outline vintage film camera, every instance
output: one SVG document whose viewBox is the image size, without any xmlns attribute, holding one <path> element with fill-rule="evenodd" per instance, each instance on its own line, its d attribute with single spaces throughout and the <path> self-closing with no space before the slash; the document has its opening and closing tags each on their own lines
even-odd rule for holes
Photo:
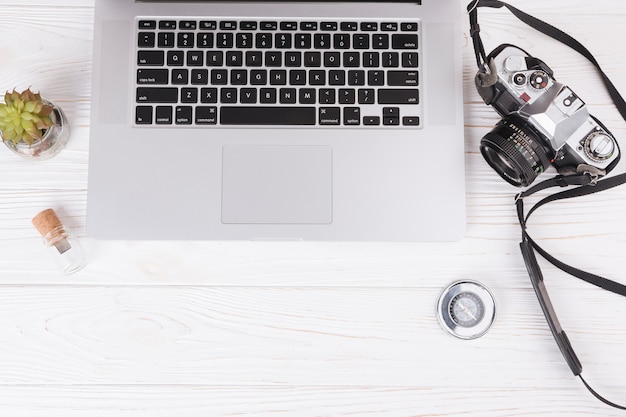
<svg viewBox="0 0 626 417">
<path fill-rule="evenodd" d="M 540 60 L 531 56 L 516 46 L 506 44 L 498 47 L 487 58 L 489 69 L 480 70 L 476 76 L 477 89 L 486 104 L 492 105 L 503 118 L 481 141 L 480 150 L 489 165 L 506 181 L 516 186 L 528 186 L 552 164 L 561 175 L 587 172 L 600 178 L 614 168 L 620 157 L 617 141 L 601 122 L 589 114 L 584 102 L 569 88 L 554 79 L 552 70 Z"/>
</svg>

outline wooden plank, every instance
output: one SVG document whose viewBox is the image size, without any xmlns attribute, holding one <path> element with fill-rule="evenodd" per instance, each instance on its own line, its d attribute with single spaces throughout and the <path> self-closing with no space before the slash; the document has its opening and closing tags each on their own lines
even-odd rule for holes
<svg viewBox="0 0 626 417">
<path fill-rule="evenodd" d="M 171 384 L 256 385 L 263 384 L 442 387 L 467 387 L 469 377 L 474 387 L 577 385 L 549 332 L 532 289 L 509 290 L 492 287 L 499 307 L 496 325 L 486 336 L 470 342 L 456 339 L 441 330 L 434 313 L 440 288 L 343 288 L 287 287 L 122 286 L 118 287 L 38 286 L 0 286 L 0 370 L 0 384 Z M 619 320 L 625 307 L 608 294 L 602 299 L 595 289 L 555 290 L 552 279 L 548 284 L 563 325 L 590 375 L 601 374 L 600 383 L 620 387 L 626 364 L 621 360 L 626 342 L 617 336 L 626 332 L 626 322 Z"/>
<path fill-rule="evenodd" d="M 593 417 L 601 415 L 605 417 L 622 416 L 624 412 L 610 409 L 575 387 L 534 387 L 520 388 L 495 386 L 487 388 L 421 388 L 417 387 L 287 386 L 199 386 L 153 385 L 104 386 L 94 385 L 54 386 L 0 386 L 4 395 L 0 396 L 0 414 L 15 417 L 47 417 L 53 416 L 76 417 L 168 417 L 174 416 L 197 417 L 229 417 L 235 415 L 250 415 L 268 417 L 296 416 L 303 417 L 335 416 L 350 417 L 383 416 L 389 417 L 432 416 L 463 417 L 467 416 L 500 417 L 529 415 L 551 417 L 574 415 L 581 417 Z"/>
</svg>

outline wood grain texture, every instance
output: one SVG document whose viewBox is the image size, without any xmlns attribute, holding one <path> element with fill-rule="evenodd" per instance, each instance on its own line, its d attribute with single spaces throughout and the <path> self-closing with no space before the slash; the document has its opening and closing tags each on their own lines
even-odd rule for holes
<svg viewBox="0 0 626 417">
<path fill-rule="evenodd" d="M 63 106 L 73 129 L 67 149 L 51 160 L 33 165 L 0 148 L 0 416 L 35 417 L 298 416 L 578 416 L 622 416 L 593 398 L 568 369 L 550 333 L 529 282 L 518 248 L 519 231 L 512 202 L 515 191 L 487 167 L 478 151 L 479 140 L 499 119 L 472 88 L 475 66 L 470 39 L 464 34 L 465 133 L 468 219 L 465 239 L 455 243 L 247 242 L 105 242 L 90 240 L 85 231 L 91 68 L 93 0 L 0 0 L 0 90 L 32 86 Z M 547 285 L 562 324 L 582 362 L 588 381 L 611 399 L 626 404 L 626 301 L 557 271 L 542 261 Z M 625 283 L 626 188 L 622 188 L 541 209 L 534 215 L 529 228 L 547 249 L 566 262 Z M 559 80 L 571 86 L 619 139 L 626 135 L 626 128 L 592 66 L 576 53 L 532 31 L 502 9 L 481 11 L 481 30 L 488 50 L 504 42 L 514 43 L 548 62 Z M 608 0 L 586 1 L 510 0 L 512 4 L 562 28 L 586 44 L 621 91 L 626 91 L 625 3 Z M 496 323 L 486 336 L 470 342 L 454 339 L 440 329 L 434 314 L 437 298 L 445 285 L 462 278 L 479 279 L 493 290 L 499 308 Z M 57 273 L 29 219 L 46 207 L 54 207 L 91 256 L 90 264 L 76 276 L 64 277 Z"/>
</svg>

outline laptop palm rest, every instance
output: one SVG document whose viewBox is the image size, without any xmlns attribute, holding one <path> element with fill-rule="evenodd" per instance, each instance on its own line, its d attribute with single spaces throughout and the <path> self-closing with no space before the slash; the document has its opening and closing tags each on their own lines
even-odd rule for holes
<svg viewBox="0 0 626 417">
<path fill-rule="evenodd" d="M 328 146 L 253 146 L 237 145 L 223 147 L 222 208 L 222 222 L 227 224 L 332 224 L 332 148 Z"/>
</svg>

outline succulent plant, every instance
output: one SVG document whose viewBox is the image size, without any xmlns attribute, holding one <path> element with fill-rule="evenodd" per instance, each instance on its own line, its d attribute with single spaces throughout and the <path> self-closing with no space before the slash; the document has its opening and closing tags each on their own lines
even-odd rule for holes
<svg viewBox="0 0 626 417">
<path fill-rule="evenodd" d="M 54 124 L 50 116 L 53 110 L 52 106 L 43 101 L 39 93 L 33 93 L 29 88 L 21 93 L 18 93 L 15 89 L 11 92 L 6 92 L 4 99 L 5 103 L 0 103 L 0 131 L 3 141 L 10 141 L 16 144 L 19 142 L 24 142 L 30 145 L 37 140 L 41 139 L 46 130 Z"/>
</svg>

